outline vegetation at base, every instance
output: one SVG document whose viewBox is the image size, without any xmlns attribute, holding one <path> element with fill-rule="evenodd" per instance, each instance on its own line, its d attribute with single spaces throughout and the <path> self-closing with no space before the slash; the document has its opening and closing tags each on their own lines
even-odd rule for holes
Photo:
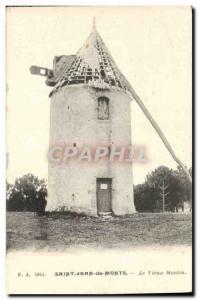
<svg viewBox="0 0 198 300">
<path fill-rule="evenodd" d="M 55 219 L 62 217 L 67 219 L 70 218 L 88 218 L 88 216 L 84 213 L 76 212 L 68 210 L 63 210 L 65 211 L 48 211 L 45 213 L 46 217 L 47 217 Z M 91 216 L 91 218 L 95 218 L 93 217 Z"/>
<path fill-rule="evenodd" d="M 179 167 L 175 170 L 170 169 L 165 166 L 160 166 L 146 176 L 145 183 L 134 186 L 134 199 L 136 210 L 139 212 L 158 212 L 167 211 L 172 212 L 176 211 L 177 212 L 180 208 L 183 212 L 185 202 L 188 202 L 191 208 L 192 202 L 192 186 L 188 179 L 181 168 Z M 192 169 L 189 169 L 190 173 L 192 174 Z M 164 201 L 164 206 L 162 205 Z"/>
<path fill-rule="evenodd" d="M 47 191 L 46 180 L 42 179 L 41 180 L 37 177 L 31 174 L 27 174 L 15 180 L 14 184 L 6 183 L 6 203 L 7 211 L 25 211 L 43 213 L 45 209 L 47 202 L 46 198 L 47 196 Z"/>
</svg>

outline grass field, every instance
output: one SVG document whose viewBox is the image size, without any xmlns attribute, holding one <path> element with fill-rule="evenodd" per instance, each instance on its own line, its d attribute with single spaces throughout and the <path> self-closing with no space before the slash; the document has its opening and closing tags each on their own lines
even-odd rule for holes
<svg viewBox="0 0 198 300">
<path fill-rule="evenodd" d="M 63 250 L 72 246 L 78 246 L 85 247 L 89 246 L 96 247 L 105 247 L 109 248 L 116 247 L 125 247 L 149 245 L 190 245 L 191 241 L 192 221 L 191 214 L 169 213 L 162 214 L 158 213 L 139 213 L 126 217 L 116 217 L 111 219 L 107 219 L 79 216 L 54 214 L 42 216 L 37 216 L 33 213 L 25 212 L 9 212 L 7 215 L 7 250 L 18 249 L 32 249 L 59 250 Z"/>
</svg>

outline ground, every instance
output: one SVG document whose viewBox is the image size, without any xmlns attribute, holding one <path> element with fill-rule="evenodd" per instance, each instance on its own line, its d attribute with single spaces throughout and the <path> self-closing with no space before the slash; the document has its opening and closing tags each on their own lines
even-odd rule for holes
<svg viewBox="0 0 198 300">
<path fill-rule="evenodd" d="M 190 213 L 186 214 L 178 213 L 136 213 L 130 216 L 122 217 L 117 217 L 110 219 L 106 219 L 66 214 L 49 214 L 42 216 L 37 216 L 36 214 L 27 212 L 9 212 L 7 215 L 7 250 L 20 249 L 31 249 L 62 250 L 72 246 L 89 247 L 105 247 L 109 248 L 116 247 L 125 247 L 149 245 L 191 245 L 192 217 Z"/>
</svg>

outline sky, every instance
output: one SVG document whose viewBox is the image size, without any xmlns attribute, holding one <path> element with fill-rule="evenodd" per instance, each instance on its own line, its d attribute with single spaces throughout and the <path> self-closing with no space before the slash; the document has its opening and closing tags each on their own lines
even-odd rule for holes
<svg viewBox="0 0 198 300">
<path fill-rule="evenodd" d="M 47 7 L 7 7 L 6 31 L 7 47 L 6 46 L 7 86 L 7 177 L 9 182 L 13 182 L 15 178 L 30 172 L 41 178 L 47 178 L 48 165 L 47 156 L 49 140 L 49 125 L 50 103 L 49 95 L 51 88 L 45 85 L 45 77 L 30 75 L 29 68 L 32 64 L 52 69 L 53 56 L 75 54 L 83 44 L 91 31 L 94 16 L 96 20 L 96 26 L 105 43 L 119 68 L 126 77 L 149 110 L 169 141 L 178 157 L 187 167 L 191 167 L 191 141 L 192 137 L 191 126 L 192 93 L 191 60 L 192 53 L 191 44 L 191 7 L 173 7 Z M 133 163 L 134 184 L 143 182 L 147 173 L 161 165 L 165 165 L 171 168 L 176 168 L 176 164 L 152 127 L 136 103 L 132 100 L 131 109 L 132 143 L 145 146 L 149 160 L 146 164 Z"/>
</svg>

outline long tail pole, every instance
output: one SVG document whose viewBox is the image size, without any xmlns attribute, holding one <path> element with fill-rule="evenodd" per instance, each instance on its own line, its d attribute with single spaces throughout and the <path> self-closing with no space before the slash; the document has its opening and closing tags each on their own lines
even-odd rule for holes
<svg viewBox="0 0 198 300">
<path fill-rule="evenodd" d="M 124 78 L 127 84 L 130 96 L 135 100 L 145 115 L 152 125 L 155 130 L 158 134 L 165 146 L 173 158 L 181 168 L 182 168 L 190 182 L 192 183 L 192 178 L 187 168 L 186 167 L 180 160 L 176 155 L 173 150 L 170 144 L 160 128 L 144 104 L 140 98 L 136 93 L 129 83 L 126 78 Z"/>
</svg>

